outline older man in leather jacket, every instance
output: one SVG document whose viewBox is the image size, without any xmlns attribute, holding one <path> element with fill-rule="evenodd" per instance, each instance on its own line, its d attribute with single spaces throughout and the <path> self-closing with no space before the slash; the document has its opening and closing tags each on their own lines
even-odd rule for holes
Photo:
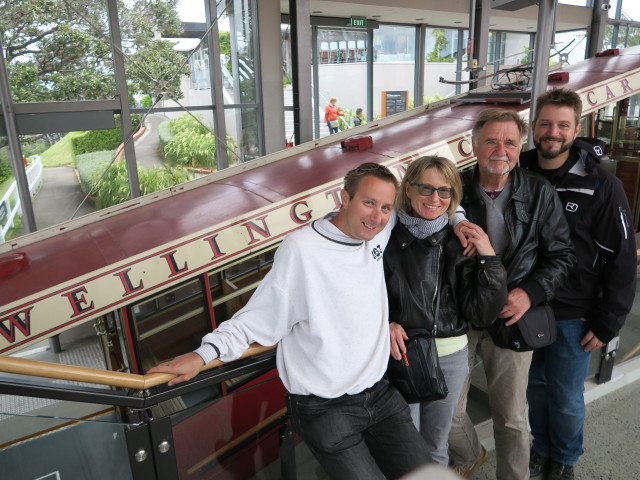
<svg viewBox="0 0 640 480">
<path fill-rule="evenodd" d="M 566 279 L 575 262 L 569 227 L 554 189 L 546 180 L 516 166 L 528 125 L 515 111 L 490 109 L 479 114 L 472 132 L 472 141 L 478 164 L 471 171 L 463 172 L 464 194 L 462 204 L 470 221 L 477 224 L 486 231 L 497 254 L 501 255 L 507 274 L 508 299 L 496 321 L 510 325 L 515 324 L 529 308 L 550 301 L 561 282 Z M 475 362 L 476 350 L 480 353 L 486 375 L 495 438 L 498 479 L 529 479 L 529 439 L 526 410 L 526 391 L 532 352 L 517 352 L 495 346 L 487 331 L 473 329 L 468 333 L 470 368 Z M 449 439 L 451 459 L 459 473 L 467 478 L 486 459 L 486 453 L 466 412 L 466 395 L 469 385 L 469 380 L 460 400 Z"/>
</svg>

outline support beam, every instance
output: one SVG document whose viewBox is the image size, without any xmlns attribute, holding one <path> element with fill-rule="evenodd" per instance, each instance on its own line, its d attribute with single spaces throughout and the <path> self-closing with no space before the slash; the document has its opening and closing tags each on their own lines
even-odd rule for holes
<svg viewBox="0 0 640 480">
<path fill-rule="evenodd" d="M 133 137 L 132 125 L 130 112 L 128 91 L 126 81 L 124 61 L 117 5 L 116 0 L 108 0 L 107 3 L 109 28 L 110 32 L 112 48 L 112 53 L 116 84 L 116 90 L 120 104 L 121 124 L 124 142 L 124 152 L 128 175 L 130 191 L 130 197 L 133 199 L 141 196 L 138 172 Z"/>
<path fill-rule="evenodd" d="M 292 64 L 293 104 L 295 143 L 300 144 L 313 140 L 312 131 L 312 112 L 311 55 L 311 36 L 310 7 L 309 0 L 289 0 L 291 26 Z"/>
<path fill-rule="evenodd" d="M 479 66 L 486 66 L 488 57 L 488 47 L 490 14 L 490 0 L 470 0 L 471 4 L 471 13 L 470 17 L 472 22 L 471 28 L 472 36 L 472 59 L 477 60 Z M 471 70 L 470 75 L 472 79 L 480 79 L 470 85 L 470 89 L 477 88 L 486 85 L 486 80 L 485 75 L 480 75 L 481 71 Z"/>
<path fill-rule="evenodd" d="M 608 15 L 610 8 L 609 0 L 594 0 L 594 5 L 592 9 L 592 13 L 591 24 L 588 30 L 586 51 L 588 58 L 594 57 L 596 53 L 600 52 L 603 48 L 603 44 Z"/>
<path fill-rule="evenodd" d="M 4 57 L 4 46 L 0 35 L 0 99 L 5 128 L 10 150 L 10 157 L 13 173 L 15 177 L 18 190 L 18 194 L 23 217 L 23 223 L 28 233 L 33 232 L 37 230 L 26 171 L 22 159 L 22 152 L 17 130 L 15 114 L 11 97 L 11 93 L 7 69 Z"/>
<path fill-rule="evenodd" d="M 216 137 L 216 151 L 217 169 L 220 170 L 227 168 L 229 163 L 226 145 L 226 123 L 224 113 L 224 106 L 222 70 L 220 59 L 219 35 L 216 4 L 216 0 L 208 0 L 205 4 L 205 13 L 207 20 L 207 26 L 211 26 L 206 42 L 207 47 L 210 53 L 209 58 L 209 70 L 213 111 L 214 132 Z"/>
<path fill-rule="evenodd" d="M 556 12 L 557 4 L 557 0 L 540 0 L 539 5 L 534 57 L 534 65 L 533 82 L 529 116 L 529 120 L 532 121 L 535 115 L 535 101 L 538 96 L 547 90 L 549 66 L 549 53 L 554 34 L 553 21 Z M 533 148 L 532 129 L 529 129 L 528 147 Z"/>
<path fill-rule="evenodd" d="M 416 26 L 415 35 L 415 41 L 416 45 L 415 52 L 415 64 L 414 87 L 414 108 L 423 105 L 424 89 L 425 61 L 426 54 L 425 51 L 425 46 L 426 24 L 421 24 Z"/>
<path fill-rule="evenodd" d="M 282 42 L 280 24 L 280 7 L 279 0 L 260 0 L 257 4 L 257 10 L 259 30 L 258 34 L 260 49 L 260 68 L 261 90 L 260 100 L 262 104 L 261 109 L 262 122 L 264 126 L 264 137 L 265 155 L 284 149 L 286 143 L 284 123 L 284 100 L 282 67 L 283 63 L 282 52 Z"/>
</svg>

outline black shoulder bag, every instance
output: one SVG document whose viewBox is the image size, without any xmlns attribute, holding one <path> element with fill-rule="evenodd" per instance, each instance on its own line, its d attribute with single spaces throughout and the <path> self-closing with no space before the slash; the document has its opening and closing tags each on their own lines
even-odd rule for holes
<svg viewBox="0 0 640 480">
<path fill-rule="evenodd" d="M 529 351 L 547 346 L 554 342 L 556 338 L 556 328 L 555 317 L 552 308 L 547 304 L 543 304 L 529 309 L 515 324 L 509 326 L 505 326 L 506 319 L 497 318 L 488 328 L 489 332 L 495 345 L 502 348 L 513 350 L 518 352 Z"/>
<path fill-rule="evenodd" d="M 448 393 L 446 382 L 439 363 L 437 348 L 433 334 L 428 329 L 407 329 L 406 332 L 409 339 L 405 341 L 406 353 L 400 361 L 390 357 L 387 372 L 387 377 L 391 384 L 396 387 L 408 403 L 416 403 L 442 399 L 446 397 Z M 437 320 L 439 309 L 439 296 L 438 294 L 434 324 Z"/>
</svg>

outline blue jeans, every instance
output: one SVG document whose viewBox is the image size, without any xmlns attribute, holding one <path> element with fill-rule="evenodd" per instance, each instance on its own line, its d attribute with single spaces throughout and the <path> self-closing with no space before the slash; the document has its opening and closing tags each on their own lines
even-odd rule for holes
<svg viewBox="0 0 640 480">
<path fill-rule="evenodd" d="M 439 357 L 440 366 L 445 378 L 448 389 L 448 394 L 446 398 L 439 400 L 410 405 L 411 413 L 415 423 L 426 442 L 429 453 L 429 461 L 447 466 L 449 462 L 448 447 L 448 439 L 459 398 L 469 372 L 468 357 L 468 348 L 466 344 L 461 350 L 445 356 Z"/>
<path fill-rule="evenodd" d="M 585 352 L 580 342 L 589 329 L 587 323 L 579 319 L 557 321 L 557 340 L 551 345 L 534 352 L 530 370 L 527 397 L 529 405 L 529 420 L 533 437 L 533 449 L 539 454 L 566 465 L 575 465 L 583 451 L 583 429 L 586 409 L 583 394 L 590 361 L 590 352 Z"/>
<path fill-rule="evenodd" d="M 407 403 L 395 388 L 389 385 L 386 379 L 382 379 L 373 386 L 358 394 L 327 399 L 311 395 L 287 394 L 287 404 L 294 431 L 300 435 L 330 478 L 347 480 L 392 479 L 397 478 L 428 462 L 428 454 L 424 441 L 412 422 Z"/>
</svg>

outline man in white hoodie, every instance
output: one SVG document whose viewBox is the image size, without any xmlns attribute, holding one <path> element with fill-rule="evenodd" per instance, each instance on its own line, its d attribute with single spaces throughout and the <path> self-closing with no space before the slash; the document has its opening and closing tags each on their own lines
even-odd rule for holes
<svg viewBox="0 0 640 480">
<path fill-rule="evenodd" d="M 198 349 L 152 368 L 149 373 L 164 372 L 178 375 L 169 385 L 188 380 L 196 375 L 205 364 L 217 358 L 223 361 L 235 360 L 254 342 L 267 346 L 278 344 L 277 365 L 281 380 L 288 391 L 287 404 L 294 429 L 305 441 L 328 475 L 334 479 L 391 479 L 400 477 L 427 462 L 428 454 L 423 439 L 412 423 L 408 407 L 401 395 L 382 378 L 386 370 L 390 351 L 387 296 L 384 279 L 382 256 L 395 219 L 393 208 L 398 181 L 386 167 L 373 163 L 365 163 L 347 173 L 341 196 L 341 209 L 287 236 L 277 251 L 272 269 L 262 282 L 246 306 L 213 332 L 204 337 Z"/>
</svg>

